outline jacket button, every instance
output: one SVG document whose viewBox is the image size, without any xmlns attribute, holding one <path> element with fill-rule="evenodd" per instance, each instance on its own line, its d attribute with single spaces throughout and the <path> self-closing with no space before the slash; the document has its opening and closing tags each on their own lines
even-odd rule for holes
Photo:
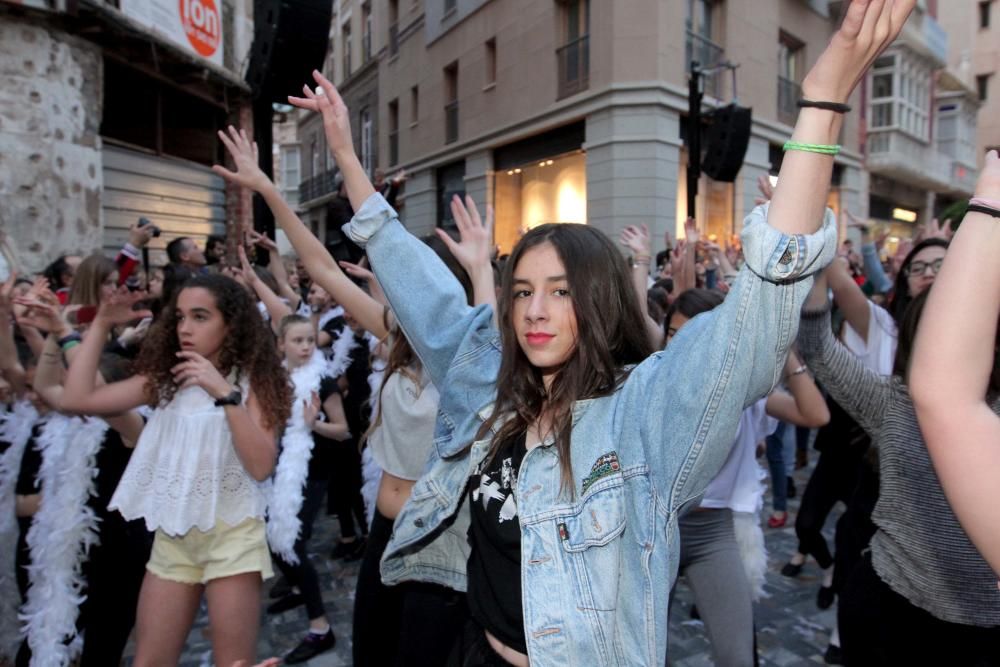
<svg viewBox="0 0 1000 667">
<path fill-rule="evenodd" d="M 424 526 L 424 522 L 422 518 L 418 518 L 414 520 L 414 525 L 419 528 L 421 528 Z"/>
</svg>

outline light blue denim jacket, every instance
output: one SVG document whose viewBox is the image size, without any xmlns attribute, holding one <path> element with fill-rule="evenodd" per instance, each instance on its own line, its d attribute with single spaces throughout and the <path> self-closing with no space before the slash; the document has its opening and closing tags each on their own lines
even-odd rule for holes
<svg viewBox="0 0 1000 667">
<path fill-rule="evenodd" d="M 698 498 L 726 459 L 743 409 L 767 393 L 778 379 L 789 344 L 795 339 L 800 309 L 813 281 L 805 278 L 830 262 L 836 249 L 836 225 L 829 210 L 822 229 L 812 236 L 787 236 L 766 225 L 766 206 L 748 215 L 742 235 L 746 263 L 721 306 L 690 321 L 662 352 L 658 352 L 634 368 L 619 390 L 611 396 L 578 402 L 574 407 L 571 458 L 575 494 L 560 493 L 560 466 L 556 448 L 544 444 L 527 452 L 519 471 L 516 499 L 521 531 L 521 569 L 522 601 L 528 653 L 532 665 L 663 665 L 666 656 L 668 597 L 678 566 L 678 516 Z M 449 527 L 462 520 L 460 509 L 470 474 L 489 449 L 490 439 L 473 442 L 494 401 L 501 355 L 499 335 L 488 306 L 469 307 L 461 286 L 429 247 L 407 232 L 383 197 L 373 194 L 344 229 L 355 242 L 366 248 L 371 264 L 401 326 L 441 394 L 434 450 L 425 472 L 398 517 L 380 569 L 387 584 L 413 579 L 431 581 L 465 591 L 465 561 L 469 549 Z M 426 558 L 421 551 L 432 542 L 438 557 Z"/>
</svg>

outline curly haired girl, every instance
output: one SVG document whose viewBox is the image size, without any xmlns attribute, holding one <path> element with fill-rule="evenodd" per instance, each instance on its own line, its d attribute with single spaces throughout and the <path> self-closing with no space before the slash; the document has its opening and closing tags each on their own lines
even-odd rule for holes
<svg viewBox="0 0 1000 667">
<path fill-rule="evenodd" d="M 261 581 L 272 574 L 264 527 L 265 497 L 260 483 L 272 473 L 276 456 L 275 430 L 289 418 L 291 396 L 287 373 L 282 367 L 271 335 L 245 289 L 231 279 L 220 275 L 197 275 L 186 282 L 150 330 L 136 363 L 138 373 L 129 379 L 97 387 L 94 380 L 103 341 L 111 327 L 148 315 L 131 308 L 143 295 L 120 291 L 103 303 L 68 372 L 62 406 L 73 412 L 99 416 L 118 414 L 144 404 L 156 406 L 109 506 L 130 520 L 141 517 L 156 535 L 138 605 L 136 665 L 177 664 L 203 591 L 208 601 L 214 658 L 221 665 L 255 658 Z"/>
</svg>

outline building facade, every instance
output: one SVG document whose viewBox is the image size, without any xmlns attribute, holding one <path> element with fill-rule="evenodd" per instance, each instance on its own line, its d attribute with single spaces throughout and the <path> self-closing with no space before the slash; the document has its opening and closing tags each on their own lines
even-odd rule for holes
<svg viewBox="0 0 1000 667">
<path fill-rule="evenodd" d="M 94 251 L 115 252 L 125 240 L 128 227 L 144 216 L 162 229 L 162 235 L 150 244 L 152 264 L 163 263 L 165 243 L 179 236 L 203 237 L 249 219 L 249 196 L 227 185 L 208 168 L 225 157 L 215 132 L 230 123 L 252 129 L 248 87 L 243 82 L 243 70 L 253 36 L 252 0 L 125 0 L 82 2 L 27 0 L 11 3 L 0 0 L 0 69 L 6 74 L 0 95 L 0 222 L 23 271 L 38 271 L 60 254 L 84 254 Z"/>
</svg>

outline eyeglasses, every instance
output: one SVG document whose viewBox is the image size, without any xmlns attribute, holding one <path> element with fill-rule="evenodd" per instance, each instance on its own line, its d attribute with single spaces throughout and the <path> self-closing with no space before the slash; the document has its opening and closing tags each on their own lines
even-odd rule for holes
<svg viewBox="0 0 1000 667">
<path fill-rule="evenodd" d="M 929 266 L 935 276 L 940 270 L 943 263 L 943 258 L 939 258 L 930 262 L 914 261 L 909 264 L 906 271 L 907 276 L 923 276 Z"/>
</svg>

